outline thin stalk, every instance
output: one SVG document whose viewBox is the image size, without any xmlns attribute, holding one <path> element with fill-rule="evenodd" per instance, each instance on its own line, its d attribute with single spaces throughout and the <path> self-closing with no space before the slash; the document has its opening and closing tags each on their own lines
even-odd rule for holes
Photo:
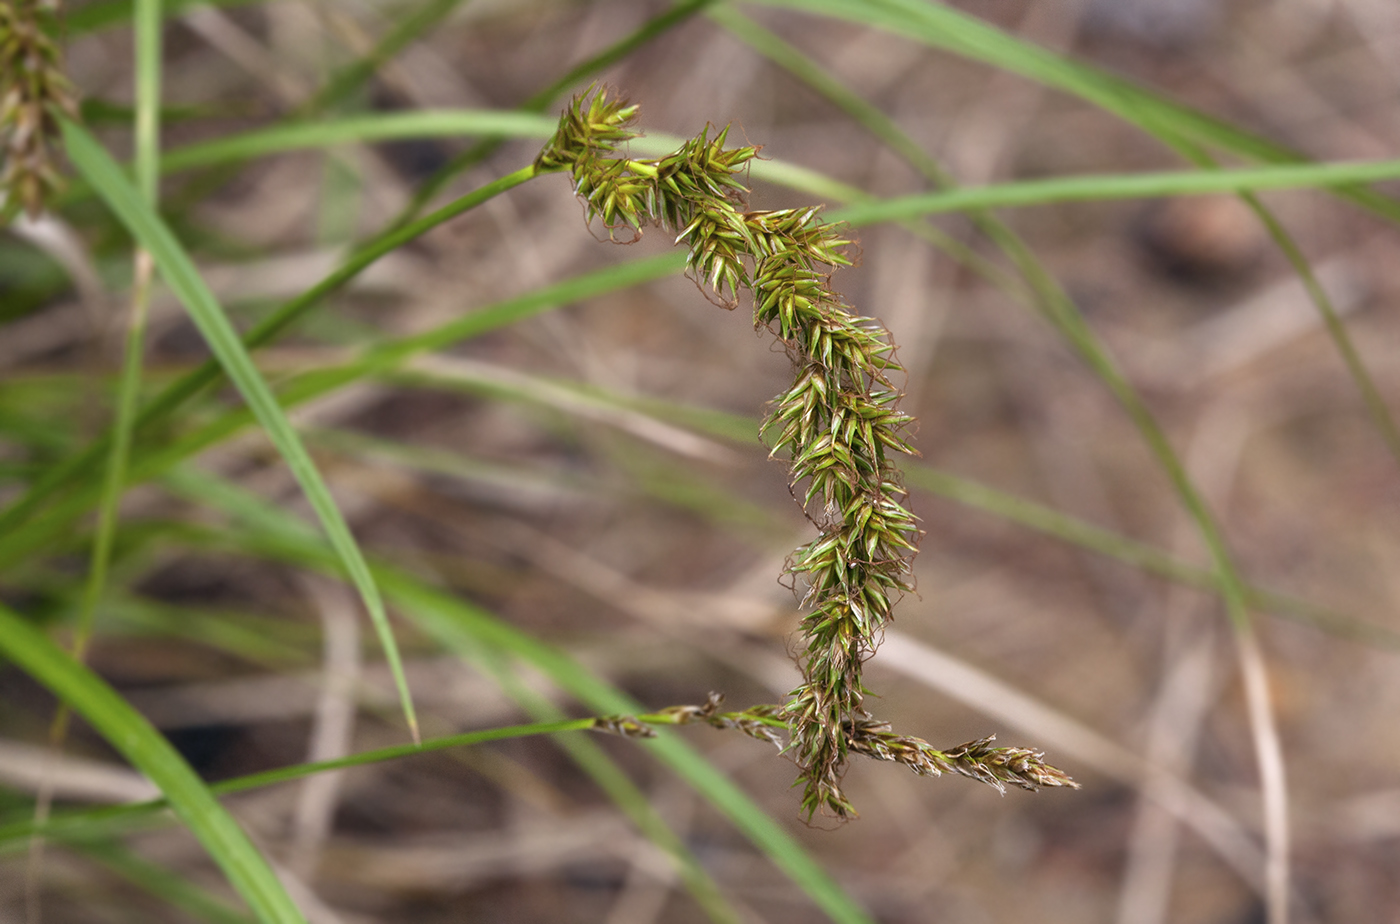
<svg viewBox="0 0 1400 924">
<path fill-rule="evenodd" d="M 1298 275 L 1321 317 L 1329 335 L 1360 392 L 1368 413 L 1396 463 L 1400 466 L 1400 428 L 1359 354 L 1329 295 L 1321 284 L 1306 257 L 1292 237 L 1273 214 L 1253 192 L 1242 192 L 1240 196 L 1264 225 L 1270 236 Z"/>
<path fill-rule="evenodd" d="M 552 739 L 601 788 L 643 835 L 669 855 L 682 882 L 715 924 L 737 924 L 740 917 L 723 895 L 715 881 L 685 844 L 657 813 L 646 796 L 595 742 L 577 735 L 555 734 Z M 552 701 L 521 682 L 514 660 L 500 650 L 489 650 L 472 659 L 477 668 L 490 675 L 504 692 L 538 722 L 563 722 L 563 713 Z M 670 724 L 665 715 L 644 715 L 635 717 L 638 722 L 649 724 Z M 594 719 L 595 726 L 605 719 Z"/>
<path fill-rule="evenodd" d="M 84 664 L 98 605 L 105 592 L 121 502 L 127 478 L 131 444 L 142 377 L 145 335 L 155 266 L 150 252 L 140 247 L 135 251 L 131 305 L 121 378 L 91 557 L 72 645 L 73 659 Z M 161 0 L 137 0 L 134 13 L 136 71 L 134 136 L 136 176 L 141 196 L 154 207 L 158 200 L 162 45 Z M 39 924 L 42 918 L 41 884 L 44 859 L 43 837 L 36 837 L 31 845 L 26 872 L 26 916 L 30 924 Z M 72 709 L 61 700 L 50 725 L 49 740 L 51 757 L 61 752 L 69 730 Z M 50 812 L 53 795 L 52 776 L 46 775 L 36 796 L 35 819 L 41 823 Z"/>
<path fill-rule="evenodd" d="M 385 762 L 441 750 L 521 737 L 587 729 L 594 726 L 592 717 L 482 730 L 426 740 L 419 744 L 394 745 L 330 760 L 303 763 L 247 775 L 209 784 L 208 789 L 213 795 L 222 796 L 297 780 L 325 772 Z M 157 798 L 115 806 L 66 812 L 52 817 L 42 824 L 32 821 L 0 825 L 0 846 L 37 834 L 80 840 L 85 833 L 104 833 L 170 807 L 169 799 Z"/>
<path fill-rule="evenodd" d="M 1287 924 L 1289 913 L 1291 839 L 1285 761 L 1270 692 L 1265 659 L 1249 615 L 1243 581 L 1222 558 L 1215 559 L 1236 641 L 1236 654 L 1244 684 L 1247 714 L 1260 780 L 1266 855 L 1265 881 L 1268 924 Z M 1268 232 L 1298 273 L 1363 393 L 1367 398 L 1374 388 L 1324 290 L 1320 287 L 1306 259 L 1284 228 L 1254 193 L 1240 192 L 1241 198 L 1264 224 Z M 1218 170 L 1218 160 L 1199 144 L 1164 129 L 1156 115 L 1147 116 L 1144 127 L 1161 138 L 1181 156 L 1203 170 Z M 1379 403 L 1382 434 L 1387 440 L 1395 425 L 1383 403 Z M 1215 546 L 1207 534 L 1206 538 L 1215 558 Z"/>
<path fill-rule="evenodd" d="M 518 738 L 587 730 L 608 731 L 608 726 L 623 716 L 589 716 L 570 719 L 558 718 L 526 724 L 479 730 L 424 740 L 421 744 L 392 745 L 332 759 L 301 763 L 245 775 L 209 784 L 207 788 L 214 795 L 225 796 L 298 780 L 323 773 L 388 762 L 444 750 Z M 107 826 L 131 821 L 139 817 L 170 808 L 170 800 L 163 797 L 122 805 L 64 812 L 41 824 L 31 820 L 0 825 L 0 846 L 41 833 L 68 838 L 80 839 L 84 829 L 96 824 Z M 624 717 L 638 723 L 665 727 L 678 725 L 676 710 Z M 783 728 L 786 724 L 773 719 L 772 727 Z M 528 688 L 512 689 L 512 696 Z"/>
<path fill-rule="evenodd" d="M 426 6 L 406 16 L 365 56 L 345 66 L 316 92 L 286 113 L 274 124 L 281 127 L 298 124 L 309 125 L 350 96 L 384 64 L 390 60 L 424 31 L 430 29 L 460 4 L 470 0 L 432 0 Z M 175 211 L 183 212 L 187 206 L 203 201 L 213 191 L 223 186 L 237 175 L 241 164 L 222 164 L 187 182 L 176 195 Z"/>
<path fill-rule="evenodd" d="M 490 183 L 405 226 L 389 228 L 354 252 L 342 265 L 314 286 L 287 302 L 255 325 L 243 338 L 244 345 L 251 349 L 269 342 L 289 326 L 382 257 L 445 222 L 534 177 L 537 171 L 530 165 Z M 107 433 L 78 454 L 72 455 L 50 467 L 12 504 L 0 514 L 0 536 L 10 533 L 32 516 L 48 498 L 63 488 L 88 478 L 98 462 L 109 449 L 113 434 Z M 138 430 L 166 416 L 207 387 L 220 380 L 223 374 L 218 362 L 208 361 L 170 385 L 141 410 L 133 426 Z"/>
<path fill-rule="evenodd" d="M 289 408 L 371 374 L 389 369 L 418 352 L 441 348 L 569 302 L 591 297 L 673 274 L 683 266 L 684 260 L 679 254 L 667 254 L 588 273 L 455 319 L 431 331 L 397 340 L 373 349 L 348 365 L 310 371 L 293 380 L 277 396 L 282 406 Z M 221 441 L 253 421 L 247 407 L 230 410 L 189 435 L 163 442 L 159 448 L 138 456 L 131 473 L 132 482 L 149 480 L 173 465 Z M 9 534 L 0 529 L 0 568 L 7 567 L 71 530 L 71 523 L 96 502 L 91 488 L 80 488 L 49 509 L 48 515 Z"/>
</svg>

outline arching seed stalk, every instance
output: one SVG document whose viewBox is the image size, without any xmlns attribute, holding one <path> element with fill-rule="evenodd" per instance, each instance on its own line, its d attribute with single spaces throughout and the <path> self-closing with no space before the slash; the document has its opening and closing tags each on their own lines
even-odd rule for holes
<svg viewBox="0 0 1400 924">
<path fill-rule="evenodd" d="M 675 707 L 676 723 L 701 720 L 773 740 L 775 719 L 791 732 L 786 748 L 801 769 L 804 813 L 830 812 L 842 818 L 856 814 L 839 785 L 850 754 L 901 762 L 920 775 L 962 774 L 1003 790 L 1006 784 L 1032 789 L 1079 785 L 1028 749 L 991 747 L 989 737 L 942 752 L 918 738 L 898 735 L 865 712 L 861 665 L 872 655 L 895 600 L 912 587 L 910 563 L 919 534 L 915 517 L 904 507 L 905 489 L 891 453 L 914 453 L 904 436 L 911 419 L 898 410 L 899 395 L 887 377 L 899 368 L 887 332 L 878 322 L 855 314 L 829 284 L 834 269 L 848 264 L 842 227 L 818 220 L 819 206 L 763 212 L 747 210 L 746 188 L 737 177 L 760 150 L 754 145 L 725 149 L 728 127 L 713 136 L 709 127 L 672 154 L 653 161 L 619 156 L 618 146 L 641 134 L 628 127 L 639 109 L 596 87 L 574 99 L 535 164 L 539 171 L 568 171 L 590 221 L 599 217 L 611 235 L 624 228 L 634 240 L 646 225 L 660 225 L 688 247 L 687 269 L 725 308 L 736 308 L 741 289 L 752 295 L 755 327 L 769 329 L 784 345 L 795 366 L 794 385 L 776 397 L 767 423 L 778 432 L 771 454 L 787 454 L 794 493 L 805 482 L 802 502 L 819 535 L 793 553 L 787 571 L 805 581 L 803 679 L 786 704 L 721 714 L 715 697 L 704 707 Z M 631 717 L 612 717 L 598 728 L 635 737 L 651 733 L 648 726 Z"/>
</svg>

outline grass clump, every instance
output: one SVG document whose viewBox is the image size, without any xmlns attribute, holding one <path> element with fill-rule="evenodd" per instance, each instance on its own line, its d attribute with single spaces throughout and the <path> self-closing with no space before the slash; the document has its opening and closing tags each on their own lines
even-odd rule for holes
<svg viewBox="0 0 1400 924">
<path fill-rule="evenodd" d="M 863 663 L 874 653 L 895 601 L 912 587 L 910 560 L 917 550 L 918 521 L 904 505 L 906 491 L 893 454 L 914 454 L 904 435 L 912 419 L 898 409 L 900 394 L 888 376 L 900 371 L 888 333 L 878 321 L 856 314 L 830 285 L 835 268 L 850 265 L 843 225 L 820 221 L 820 206 L 751 212 L 739 175 L 760 151 L 756 145 L 726 148 L 728 127 L 711 136 L 709 127 L 668 156 L 646 161 L 619 155 L 619 146 L 640 133 L 630 128 L 639 108 L 597 87 L 575 98 L 561 117 L 557 133 L 535 160 L 539 171 L 568 171 L 590 221 L 600 217 L 612 240 L 624 229 L 634 241 L 649 223 L 677 233 L 676 242 L 688 245 L 687 270 L 724 308 L 735 308 L 742 290 L 751 294 L 755 327 L 769 330 L 784 346 L 796 369 L 793 385 L 774 399 L 767 425 L 778 433 L 771 452 L 790 459 L 790 484 L 819 535 L 792 554 L 786 572 L 804 585 L 802 681 L 784 705 L 753 707 L 752 722 L 780 716 L 791 735 L 786 747 L 800 768 L 803 812 L 849 818 L 856 812 L 840 785 L 850 754 L 900 762 L 923 776 L 955 772 L 1003 789 L 1006 783 L 1030 789 L 1078 785 L 1032 750 L 992 747 L 990 736 L 944 752 L 917 738 L 896 734 L 864 709 Z"/>
</svg>

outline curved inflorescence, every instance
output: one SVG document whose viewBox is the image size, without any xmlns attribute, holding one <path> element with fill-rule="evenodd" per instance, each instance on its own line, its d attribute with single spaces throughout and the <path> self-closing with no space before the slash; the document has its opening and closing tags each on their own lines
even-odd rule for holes
<svg viewBox="0 0 1400 924">
<path fill-rule="evenodd" d="M 54 149 L 58 132 L 58 113 L 78 118 L 75 90 L 63 74 L 60 50 L 48 33 L 53 14 L 41 0 L 14 0 L 0 4 L 0 145 L 4 159 L 0 174 L 0 188 L 11 202 L 18 203 L 32 219 L 38 216 L 47 197 L 59 189 L 62 183 L 55 164 Z"/>
<path fill-rule="evenodd" d="M 887 331 L 877 321 L 856 315 L 830 286 L 831 272 L 849 263 L 842 226 L 819 220 L 819 207 L 750 212 L 739 175 L 760 151 L 755 145 L 725 149 L 728 132 L 705 130 L 669 156 L 649 161 L 620 155 L 619 146 L 641 133 L 629 128 L 638 108 L 597 89 L 576 98 L 560 119 L 559 129 L 534 162 L 538 171 L 568 171 L 591 221 L 600 217 L 611 238 L 624 229 L 634 241 L 646 225 L 661 225 L 688 247 L 687 269 L 726 309 L 736 307 L 741 289 L 752 294 L 755 327 L 769 329 L 785 346 L 797 370 L 793 385 L 775 398 L 767 425 L 777 433 L 771 453 L 788 455 L 792 487 L 819 534 L 793 553 L 787 571 L 804 582 L 802 681 L 786 704 L 727 714 L 730 726 L 771 731 L 772 719 L 780 718 L 791 733 L 787 747 L 802 772 L 804 812 L 851 816 L 855 811 L 840 788 L 844 767 L 851 753 L 902 762 L 919 774 L 959 773 L 1003 789 L 1006 783 L 1028 788 L 1078 785 L 1027 749 L 990 747 L 990 737 L 944 752 L 919 739 L 896 735 L 865 711 L 862 664 L 872 655 L 895 600 L 912 588 L 910 564 L 919 534 L 916 519 L 904 505 L 905 490 L 891 454 L 913 452 L 904 435 L 911 419 L 898 410 L 899 395 L 888 376 L 899 371 Z M 693 717 L 707 720 L 718 713 L 712 708 Z"/>
</svg>

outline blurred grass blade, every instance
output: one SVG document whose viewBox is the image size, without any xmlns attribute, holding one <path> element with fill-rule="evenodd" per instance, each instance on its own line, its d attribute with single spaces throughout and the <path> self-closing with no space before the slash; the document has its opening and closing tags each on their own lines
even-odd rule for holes
<svg viewBox="0 0 1400 924">
<path fill-rule="evenodd" d="M 251 924 L 253 919 L 246 914 L 232 907 L 203 887 L 195 880 L 141 857 L 131 849 L 118 842 L 106 840 L 86 840 L 77 845 L 81 853 L 157 898 L 186 913 L 196 920 L 217 924 Z"/>
<path fill-rule="evenodd" d="M 431 0 L 401 16 L 386 35 L 363 57 L 341 68 L 308 100 L 298 109 L 302 113 L 317 113 L 336 106 L 347 99 L 368 81 L 382 67 L 398 55 L 403 49 L 439 24 L 459 7 L 470 0 Z"/>
<path fill-rule="evenodd" d="M 278 399 L 289 408 L 361 379 L 393 368 L 416 353 L 442 348 L 575 301 L 592 297 L 670 275 L 684 268 L 684 254 L 674 251 L 659 256 L 617 264 L 468 313 L 432 330 L 376 346 L 359 358 L 343 366 L 306 372 L 284 388 Z M 73 522 L 90 508 L 96 497 L 91 484 L 84 482 L 60 501 L 49 506 L 44 517 L 22 520 L 37 505 L 35 488 L 0 517 L 0 568 L 11 566 L 70 534 Z M 138 456 L 133 462 L 130 476 L 132 484 L 158 476 L 171 466 L 230 437 L 250 421 L 247 409 L 233 409 L 196 431 Z M 143 411 L 142 423 L 158 419 L 215 376 L 206 366 L 181 378 Z M 68 470 L 64 480 L 73 480 L 100 456 L 92 448 L 59 464 Z M 50 494 L 61 483 L 51 479 L 41 486 Z"/>
<path fill-rule="evenodd" d="M 977 187 L 967 187 L 857 203 L 833 213 L 828 217 L 858 226 L 935 214 L 1000 208 L 1047 205 L 1066 202 L 1191 196 L 1269 190 L 1325 188 L 1400 178 L 1400 159 L 1369 162 L 1271 166 L 1244 168 L 1078 176 L 1008 182 Z"/>
<path fill-rule="evenodd" d="M 559 95 L 575 84 L 622 60 L 649 42 L 685 21 L 699 11 L 718 0 L 684 0 L 646 21 L 630 33 L 574 67 L 552 83 L 534 94 L 518 108 L 524 113 L 545 113 Z M 500 146 L 500 136 L 486 139 L 453 157 L 423 181 L 403 210 L 395 225 L 411 220 L 454 178 L 473 166 L 482 162 Z"/>
<path fill-rule="evenodd" d="M 783 7 L 872 26 L 1017 74 L 1080 97 L 1137 126 L 1172 147 L 1179 143 L 1210 145 L 1233 154 L 1271 163 L 1295 163 L 1308 160 L 1298 152 L 1164 97 L 1127 80 L 1021 40 L 971 16 L 928 0 L 755 0 L 765 5 Z M 1400 222 L 1400 202 L 1363 188 L 1344 188 L 1340 194 L 1392 222 Z"/>
<path fill-rule="evenodd" d="M 649 710 L 562 651 L 511 626 L 494 615 L 387 565 L 375 564 L 375 573 L 385 592 L 416 627 L 448 650 L 473 659 L 485 652 L 500 651 L 534 667 L 597 714 L 641 714 Z M 659 728 L 657 738 L 638 741 L 714 806 L 838 924 L 872 924 L 869 917 L 779 824 L 732 782 L 679 737 Z M 235 542 L 239 532 L 253 531 L 261 544 L 246 550 L 305 567 L 323 569 L 334 562 L 323 542 L 298 519 L 232 485 L 187 468 L 174 477 L 182 492 L 219 507 L 244 527 L 226 533 Z"/>
<path fill-rule="evenodd" d="M 321 476 L 267 384 L 254 365 L 241 340 L 180 244 L 125 178 L 109 156 L 86 131 L 67 120 L 62 126 L 70 159 L 154 259 L 171 289 L 176 293 L 220 363 L 291 470 L 316 513 L 343 566 L 366 604 L 395 680 L 408 728 L 416 741 L 419 736 L 417 722 L 401 662 L 380 592 L 357 544 Z"/>
<path fill-rule="evenodd" d="M 364 114 L 307 123 L 284 124 L 245 132 L 172 150 L 165 154 L 164 170 L 173 172 L 228 163 L 298 149 L 331 147 L 337 145 L 438 137 L 449 138 L 486 135 L 546 139 L 557 129 L 558 119 L 541 115 L 511 111 L 481 110 L 416 110 L 412 111 Z"/>
<path fill-rule="evenodd" d="M 526 167 L 498 179 L 405 226 L 389 228 L 359 248 L 339 267 L 309 289 L 285 303 L 260 321 L 243 338 L 243 345 L 252 348 L 268 342 L 338 289 L 382 257 L 435 227 L 532 178 L 535 174 L 533 167 Z M 104 437 L 83 450 L 47 467 L 22 496 L 0 513 L 0 545 L 15 533 L 17 526 L 29 518 L 51 496 L 63 487 L 81 481 L 101 457 L 108 437 Z M 138 429 L 166 416 L 204 388 L 219 379 L 221 371 L 219 360 L 211 360 L 174 382 L 143 408 L 136 424 Z"/>
<path fill-rule="evenodd" d="M 1264 225 L 1268 233 L 1294 269 L 1322 319 L 1323 325 L 1359 390 L 1369 416 L 1395 461 L 1400 465 L 1400 429 L 1386 401 L 1362 359 L 1337 309 L 1302 250 L 1283 225 L 1255 194 L 1245 193 L 1242 198 Z"/>
<path fill-rule="evenodd" d="M 306 924 L 267 863 L 242 830 L 170 744 L 114 690 L 92 672 L 79 664 L 12 611 L 0 604 L 0 653 L 68 704 L 132 764 L 160 788 L 181 820 L 190 828 L 261 922 L 268 924 Z"/>
<path fill-rule="evenodd" d="M 393 745 L 323 761 L 305 762 L 228 779 L 207 785 L 208 791 L 217 797 L 303 779 L 320 773 L 376 764 L 443 750 L 517 738 L 582 730 L 591 727 L 592 717 L 588 718 L 492 728 L 425 740 L 420 744 Z M 55 816 L 42 828 L 45 834 L 77 841 L 112 828 L 130 824 L 137 819 L 171 806 L 168 797 L 148 801 L 70 811 Z M 17 822 L 0 826 L 0 849 L 28 837 L 37 827 L 30 822 Z"/>
<path fill-rule="evenodd" d="M 861 190 L 802 167 L 777 160 L 762 160 L 752 164 L 752 177 L 826 199 L 843 202 L 868 199 L 841 212 L 840 219 L 863 224 L 978 209 L 1043 205 L 1064 202 L 1214 194 L 1231 192 L 1338 187 L 1400 178 L 1400 160 L 1315 164 L 1288 164 L 1219 170 L 1175 171 L 1134 174 L 1100 174 L 1019 181 L 875 200 Z M 557 120 L 526 113 L 484 110 L 430 110 L 357 116 L 314 123 L 277 126 L 175 149 L 164 155 L 164 169 L 171 172 L 296 150 L 348 144 L 485 134 L 525 138 L 547 138 L 557 126 Z M 637 152 L 651 156 L 670 153 L 681 140 L 663 133 L 649 133 L 631 144 Z"/>
</svg>

